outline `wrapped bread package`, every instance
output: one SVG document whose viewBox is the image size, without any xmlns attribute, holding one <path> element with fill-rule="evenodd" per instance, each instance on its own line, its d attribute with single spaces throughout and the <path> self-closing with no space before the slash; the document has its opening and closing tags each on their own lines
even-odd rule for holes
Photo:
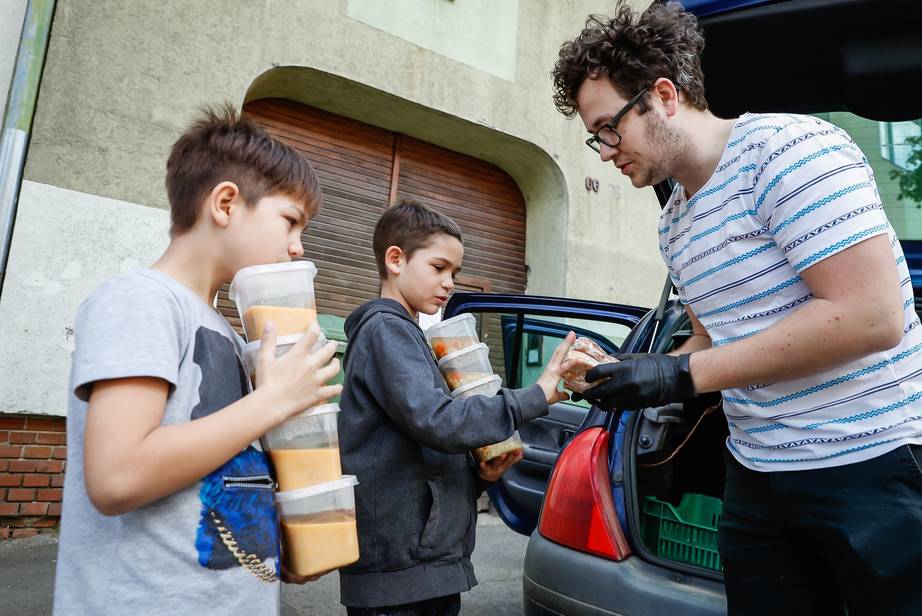
<svg viewBox="0 0 922 616">
<path fill-rule="evenodd" d="M 511 437 L 500 443 L 495 444 L 478 448 L 472 452 L 475 458 L 479 462 L 486 462 L 503 454 L 525 448 L 518 432 L 516 430 Z"/>
<path fill-rule="evenodd" d="M 595 342 L 589 338 L 579 337 L 575 341 L 565 357 L 565 361 L 572 360 L 576 361 L 575 365 L 562 374 L 565 388 L 577 393 L 583 393 L 592 386 L 585 379 L 586 374 L 591 368 L 604 363 L 611 363 L 619 361 L 608 354 Z"/>
</svg>

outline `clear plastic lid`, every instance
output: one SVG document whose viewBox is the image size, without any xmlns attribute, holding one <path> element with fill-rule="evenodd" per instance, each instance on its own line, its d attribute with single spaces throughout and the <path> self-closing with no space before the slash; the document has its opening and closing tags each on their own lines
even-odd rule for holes
<svg viewBox="0 0 922 616">
<path fill-rule="evenodd" d="M 473 314 L 469 313 L 464 313 L 431 325 L 426 331 L 426 336 L 427 340 L 434 336 L 476 335 L 476 320 Z"/>
<path fill-rule="evenodd" d="M 330 403 L 310 408 L 290 418 L 264 435 L 262 441 L 264 449 L 311 449 L 332 448 L 338 446 L 338 428 L 336 415 L 340 410 L 338 403 Z"/>
<path fill-rule="evenodd" d="M 313 287 L 312 282 L 317 272 L 317 268 L 312 262 L 299 260 L 290 262 L 254 266 L 243 268 L 236 273 L 231 282 L 228 295 L 232 301 L 237 301 L 239 295 L 245 291 L 250 294 L 260 295 L 259 291 L 266 291 L 277 292 L 276 287 L 289 283 L 297 284 L 298 280 L 306 280 L 310 285 L 310 292 L 313 296 Z"/>
<path fill-rule="evenodd" d="M 239 270 L 231 283 L 229 295 L 234 301 L 242 321 L 245 334 L 248 340 L 253 341 L 260 338 L 267 323 L 273 321 L 279 336 L 303 333 L 311 323 L 317 321 L 315 294 L 313 283 L 317 268 L 307 260 L 288 263 L 256 266 Z"/>
<path fill-rule="evenodd" d="M 261 339 L 245 344 L 242 355 L 242 360 L 247 374 L 251 376 L 255 373 L 256 358 L 261 347 Z M 288 352 L 295 343 L 302 338 L 304 334 L 290 334 L 292 335 L 280 336 L 276 339 L 276 351 L 275 356 L 279 357 Z M 321 331 L 317 341 L 310 351 L 315 352 L 327 344 L 328 340 L 322 331 Z"/>
<path fill-rule="evenodd" d="M 484 343 L 474 345 L 449 354 L 438 361 L 438 367 L 451 391 L 493 375 L 493 371 L 489 358 L 489 349 Z"/>
<path fill-rule="evenodd" d="M 477 395 L 484 395 L 490 397 L 494 396 L 501 389 L 502 383 L 501 377 L 497 375 L 491 375 L 466 384 L 453 390 L 450 394 L 452 398 L 468 398 Z"/>
<path fill-rule="evenodd" d="M 296 490 L 275 493 L 275 498 L 281 518 L 300 516 L 327 511 L 347 510 L 354 510 L 354 487 L 358 482 L 355 476 L 346 475 L 334 481 L 320 484 Z"/>
<path fill-rule="evenodd" d="M 462 365 L 474 362 L 482 363 L 482 358 L 486 357 L 487 365 L 489 365 L 489 349 L 485 343 L 478 343 L 446 355 L 437 362 L 439 367 L 451 365 Z"/>
</svg>

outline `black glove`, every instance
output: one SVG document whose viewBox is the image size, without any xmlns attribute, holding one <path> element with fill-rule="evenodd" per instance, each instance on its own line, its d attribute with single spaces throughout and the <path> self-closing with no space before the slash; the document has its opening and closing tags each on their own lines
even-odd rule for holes
<svg viewBox="0 0 922 616">
<path fill-rule="evenodd" d="M 617 362 L 598 365 L 587 372 L 585 381 L 590 382 L 605 378 L 609 379 L 584 392 L 582 397 L 604 410 L 609 411 L 618 408 L 642 408 L 682 401 L 695 395 L 694 387 L 689 368 L 689 353 L 678 356 L 658 354 L 625 354 L 616 356 Z"/>
</svg>

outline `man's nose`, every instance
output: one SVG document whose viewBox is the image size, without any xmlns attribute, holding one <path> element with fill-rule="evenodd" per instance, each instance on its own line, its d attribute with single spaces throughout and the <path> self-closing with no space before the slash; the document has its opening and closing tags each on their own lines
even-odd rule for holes
<svg viewBox="0 0 922 616">
<path fill-rule="evenodd" d="M 607 145 L 603 143 L 600 143 L 600 158 L 603 162 L 607 162 L 612 160 L 619 151 L 619 146 L 612 147 Z"/>
<path fill-rule="evenodd" d="M 292 242 L 289 247 L 289 253 L 292 258 L 300 258 L 304 253 L 304 247 L 299 238 L 296 242 Z"/>
</svg>

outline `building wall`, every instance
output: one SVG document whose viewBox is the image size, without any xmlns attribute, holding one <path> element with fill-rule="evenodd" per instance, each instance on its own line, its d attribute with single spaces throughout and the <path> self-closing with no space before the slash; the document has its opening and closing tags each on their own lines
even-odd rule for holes
<svg viewBox="0 0 922 616">
<path fill-rule="evenodd" d="M 398 4 L 408 17 L 426 13 L 439 32 L 464 32 L 464 44 L 439 48 L 437 40 L 410 36 L 414 29 L 393 18 L 393 3 L 370 0 L 225 0 L 217 14 L 213 3 L 70 0 L 57 5 L 26 168 L 8 275 L 0 305 L 0 412 L 64 414 L 74 312 L 83 297 L 106 278 L 126 268 L 151 263 L 166 244 L 166 201 L 163 189 L 163 169 L 169 147 L 202 103 L 228 100 L 236 104 L 275 93 L 488 160 L 504 168 L 519 184 L 526 199 L 528 292 L 654 305 L 666 273 L 657 255 L 655 226 L 659 211 L 652 190 L 638 191 L 583 144 L 585 132 L 579 120 L 566 121 L 552 106 L 550 73 L 561 41 L 579 32 L 586 15 L 600 8 L 591 1 L 528 0 L 510 16 L 507 4 L 488 1 L 403 0 Z M 479 43 L 498 37 L 514 55 L 488 68 L 471 48 Z M 598 193 L 585 188 L 587 176 L 598 180 Z"/>
<path fill-rule="evenodd" d="M 0 5 L 0 103 L 5 111 L 9 87 L 13 72 L 26 8 L 27 0 L 4 0 Z M 0 117 L 5 112 L 0 110 Z"/>
</svg>

